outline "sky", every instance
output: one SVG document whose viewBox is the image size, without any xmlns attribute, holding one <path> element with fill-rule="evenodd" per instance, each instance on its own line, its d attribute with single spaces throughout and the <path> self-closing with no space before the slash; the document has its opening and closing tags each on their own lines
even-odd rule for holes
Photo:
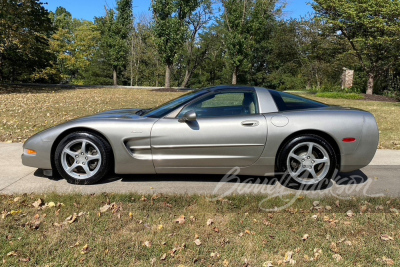
<svg viewBox="0 0 400 267">
<path fill-rule="evenodd" d="M 79 19 L 92 20 L 96 17 L 105 16 L 105 5 L 109 8 L 116 8 L 116 0 L 42 0 L 48 3 L 45 7 L 50 11 L 55 11 L 57 7 L 62 6 L 68 10 L 72 15 L 75 18 Z M 312 0 L 286 0 L 287 4 L 286 10 L 284 12 L 284 18 L 299 18 L 300 16 L 304 16 L 308 13 L 312 12 L 312 7 L 306 4 Z M 152 14 L 149 10 L 151 4 L 151 0 L 133 0 L 134 12 L 135 16 L 139 17 L 143 14 Z"/>
</svg>

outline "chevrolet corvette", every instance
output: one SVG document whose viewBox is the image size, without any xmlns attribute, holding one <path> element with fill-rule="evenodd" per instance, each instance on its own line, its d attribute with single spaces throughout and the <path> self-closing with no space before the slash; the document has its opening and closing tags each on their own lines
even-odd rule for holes
<svg viewBox="0 0 400 267">
<path fill-rule="evenodd" d="M 164 174 L 168 173 L 199 174 L 225 174 L 235 167 L 239 167 L 241 175 L 265 176 L 286 174 L 287 178 L 300 185 L 314 185 L 333 177 L 335 171 L 348 172 L 356 170 L 368 165 L 375 155 L 379 141 L 379 130 L 374 116 L 365 111 L 327 105 L 291 94 L 257 87 L 246 87 L 220 86 L 197 91 L 193 91 L 160 106 L 149 110 L 137 109 L 114 110 L 87 117 L 76 119 L 41 132 L 28 139 L 23 146 L 22 163 L 27 166 L 43 169 L 45 175 L 53 175 L 57 173 L 71 183 L 78 184 L 91 184 L 97 182 L 112 172 L 119 174 Z"/>
</svg>

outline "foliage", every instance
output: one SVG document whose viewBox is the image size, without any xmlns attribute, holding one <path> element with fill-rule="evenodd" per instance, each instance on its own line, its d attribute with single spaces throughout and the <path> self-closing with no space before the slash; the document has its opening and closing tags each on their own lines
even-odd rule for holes
<svg viewBox="0 0 400 267">
<path fill-rule="evenodd" d="M 182 49 L 185 42 L 188 38 L 188 28 L 186 21 L 189 15 L 199 7 L 199 0 L 153 0 L 152 6 L 155 22 L 154 30 L 156 38 L 157 47 L 163 63 L 167 65 L 165 86 L 170 88 L 170 72 L 174 62 L 174 59 L 179 50 Z"/>
<path fill-rule="evenodd" d="M 42 5 L 38 0 L 28 0 L 24 1 L 8 0 L 0 2 L 0 81 L 17 81 L 24 80 L 29 81 L 29 78 L 32 73 L 50 66 L 54 58 L 49 51 L 49 37 L 53 30 L 48 11 Z"/>
<path fill-rule="evenodd" d="M 340 34 L 346 38 L 351 46 L 353 52 L 358 59 L 365 73 L 369 76 L 367 94 L 373 93 L 375 79 L 377 78 L 396 61 L 396 56 L 398 51 L 400 28 L 400 23 L 398 19 L 400 15 L 400 0 L 377 0 L 373 1 L 355 0 L 316 0 L 313 6 L 317 14 L 319 20 L 323 21 L 330 26 L 332 32 L 340 31 Z"/>
</svg>

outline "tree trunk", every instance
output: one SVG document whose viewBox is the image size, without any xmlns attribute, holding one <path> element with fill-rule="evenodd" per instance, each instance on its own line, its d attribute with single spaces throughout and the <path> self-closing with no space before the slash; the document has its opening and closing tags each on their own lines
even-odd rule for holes
<svg viewBox="0 0 400 267">
<path fill-rule="evenodd" d="M 181 85 L 182 88 L 186 88 L 189 81 L 191 77 L 192 73 L 188 70 L 186 70 L 185 77 Z"/>
<path fill-rule="evenodd" d="M 239 68 L 235 67 L 233 72 L 232 79 L 232 85 L 237 85 L 237 75 L 238 69 Z"/>
<path fill-rule="evenodd" d="M 166 69 L 165 80 L 165 88 L 170 88 L 171 86 L 171 71 L 172 67 L 171 65 L 167 65 Z"/>
<path fill-rule="evenodd" d="M 114 86 L 115 86 L 119 85 L 117 83 L 117 72 L 115 68 L 113 71 L 113 78 Z"/>
<path fill-rule="evenodd" d="M 368 95 L 372 95 L 373 93 L 374 85 L 374 81 L 375 75 L 373 73 L 369 73 L 369 77 L 367 86 L 367 90 L 366 94 Z"/>
</svg>

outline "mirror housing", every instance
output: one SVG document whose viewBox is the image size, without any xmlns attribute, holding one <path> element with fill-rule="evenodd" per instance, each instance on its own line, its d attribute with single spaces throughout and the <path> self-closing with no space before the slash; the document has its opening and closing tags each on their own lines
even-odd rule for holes
<svg viewBox="0 0 400 267">
<path fill-rule="evenodd" d="M 197 115 L 195 111 L 191 110 L 189 111 L 188 111 L 183 115 L 184 116 L 177 121 L 181 122 L 192 122 L 197 120 Z"/>
</svg>

